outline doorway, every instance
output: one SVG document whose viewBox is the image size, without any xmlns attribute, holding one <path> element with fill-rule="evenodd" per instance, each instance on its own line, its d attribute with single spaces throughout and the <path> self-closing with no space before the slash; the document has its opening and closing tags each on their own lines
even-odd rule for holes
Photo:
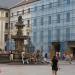
<svg viewBox="0 0 75 75">
<path fill-rule="evenodd" d="M 60 43 L 58 42 L 53 42 L 53 44 L 55 52 L 60 52 Z"/>
<path fill-rule="evenodd" d="M 75 47 L 72 47 L 71 50 L 73 54 L 73 58 L 75 59 Z"/>
<path fill-rule="evenodd" d="M 60 52 L 60 42 L 52 42 L 52 44 L 50 52 L 50 57 L 52 60 L 53 56 L 57 55 L 55 54 Z"/>
</svg>

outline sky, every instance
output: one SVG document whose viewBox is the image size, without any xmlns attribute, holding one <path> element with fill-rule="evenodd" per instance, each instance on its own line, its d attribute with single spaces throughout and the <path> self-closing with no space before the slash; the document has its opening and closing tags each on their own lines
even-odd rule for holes
<svg viewBox="0 0 75 75">
<path fill-rule="evenodd" d="M 4 7 L 9 8 L 22 1 L 23 0 L 0 0 L 0 6 Z"/>
</svg>

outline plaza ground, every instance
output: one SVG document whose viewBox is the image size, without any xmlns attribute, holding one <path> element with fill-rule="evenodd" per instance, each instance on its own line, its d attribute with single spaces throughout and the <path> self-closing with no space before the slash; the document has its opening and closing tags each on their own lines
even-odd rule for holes
<svg viewBox="0 0 75 75">
<path fill-rule="evenodd" d="M 4 64 L 0 64 L 0 75 L 52 75 L 51 66 L 52 65 L 12 65 Z M 58 71 L 58 75 L 75 75 L 75 65 L 73 64 L 60 64 L 60 70 Z"/>
</svg>

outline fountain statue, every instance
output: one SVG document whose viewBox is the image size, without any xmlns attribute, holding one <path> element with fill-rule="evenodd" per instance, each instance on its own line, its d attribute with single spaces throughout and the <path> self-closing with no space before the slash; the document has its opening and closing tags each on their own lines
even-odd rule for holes
<svg viewBox="0 0 75 75">
<path fill-rule="evenodd" d="M 15 36 L 12 36 L 12 40 L 13 38 L 15 42 L 15 55 L 17 55 L 18 58 L 19 56 L 20 54 L 21 56 L 21 53 L 24 49 L 24 40 L 26 40 L 30 37 L 26 36 L 25 35 L 24 37 L 23 32 L 22 30 L 25 25 L 24 25 L 22 20 L 22 16 L 19 16 L 18 19 L 18 21 L 15 26 L 16 26 L 17 32 Z M 15 57 L 16 57 L 16 56 L 15 56 Z"/>
</svg>

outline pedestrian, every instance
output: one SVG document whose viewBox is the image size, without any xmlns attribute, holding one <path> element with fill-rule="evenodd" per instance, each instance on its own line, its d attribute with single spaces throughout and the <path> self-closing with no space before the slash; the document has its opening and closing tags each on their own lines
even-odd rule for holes
<svg viewBox="0 0 75 75">
<path fill-rule="evenodd" d="M 70 54 L 71 60 L 72 62 L 73 59 L 73 53 Z"/>
<path fill-rule="evenodd" d="M 11 50 L 10 55 L 10 61 L 13 61 L 13 52 Z"/>
<path fill-rule="evenodd" d="M 46 52 L 44 58 L 45 63 L 47 63 L 47 60 L 48 56 Z"/>
<path fill-rule="evenodd" d="M 65 60 L 66 56 L 65 54 L 66 53 L 62 54 L 62 60 Z"/>
<path fill-rule="evenodd" d="M 66 57 L 66 62 L 67 60 L 70 65 L 71 63 L 71 58 L 69 54 L 67 54 Z"/>
<path fill-rule="evenodd" d="M 25 61 L 24 60 L 25 56 L 25 52 L 23 51 L 21 54 L 22 62 L 24 65 Z"/>
<path fill-rule="evenodd" d="M 57 75 L 58 67 L 58 60 L 55 55 L 52 59 L 52 64 L 51 62 L 52 68 L 52 75 Z"/>
<path fill-rule="evenodd" d="M 72 59 L 70 55 L 69 56 L 69 63 L 72 64 Z"/>
<path fill-rule="evenodd" d="M 47 60 L 48 56 L 47 53 L 45 53 L 45 57 Z"/>
</svg>

